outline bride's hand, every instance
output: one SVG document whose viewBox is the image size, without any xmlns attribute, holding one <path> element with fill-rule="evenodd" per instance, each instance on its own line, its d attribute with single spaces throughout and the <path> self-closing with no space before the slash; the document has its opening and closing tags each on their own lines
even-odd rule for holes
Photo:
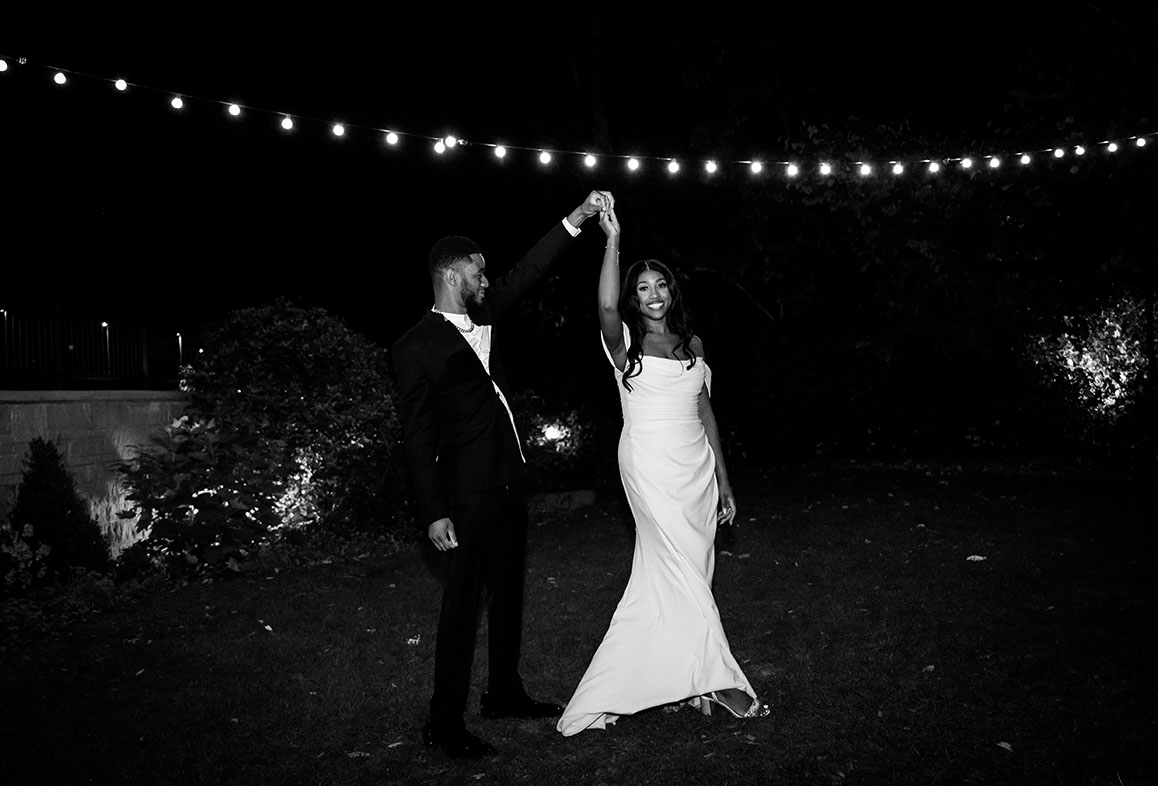
<svg viewBox="0 0 1158 786">
<path fill-rule="evenodd" d="M 730 488 L 726 489 L 721 489 L 720 498 L 720 508 L 717 513 L 717 520 L 719 525 L 729 525 L 733 523 L 737 512 L 735 498 Z"/>
<path fill-rule="evenodd" d="M 613 206 L 599 212 L 599 224 L 609 241 L 618 238 L 620 231 L 620 226 Z"/>
</svg>

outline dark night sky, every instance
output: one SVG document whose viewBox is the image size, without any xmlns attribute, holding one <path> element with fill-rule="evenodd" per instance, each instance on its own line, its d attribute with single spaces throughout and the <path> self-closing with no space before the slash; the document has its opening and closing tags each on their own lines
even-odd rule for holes
<svg viewBox="0 0 1158 786">
<path fill-rule="evenodd" d="M 447 3 L 365 13 L 344 8 L 237 13 L 232 7 L 75 16 L 50 21 L 15 18 L 0 31 L 0 55 L 10 58 L 10 70 L 0 76 L 0 147 L 3 151 L 4 237 L 0 298 L 8 303 L 62 302 L 68 307 L 151 308 L 188 321 L 285 293 L 327 307 L 377 339 L 389 342 L 428 298 L 423 268 L 427 248 L 441 234 L 467 233 L 480 241 L 499 270 L 596 186 L 616 191 L 627 233 L 635 205 L 662 192 L 688 215 L 704 215 L 704 232 L 713 232 L 712 209 L 741 175 L 706 182 L 695 173 L 668 180 L 657 164 L 635 176 L 610 163 L 593 175 L 568 161 L 543 169 L 523 150 L 499 165 L 479 146 L 437 160 L 424 140 L 406 139 L 399 150 L 385 150 L 371 128 L 393 127 L 424 136 L 455 132 L 468 140 L 651 156 L 778 158 L 808 123 L 840 130 L 904 123 L 955 151 L 995 122 L 1051 134 L 1072 108 L 1048 98 L 1078 74 L 1096 87 L 1074 104 L 1096 133 L 1137 121 L 1154 91 L 1129 64 L 1154 60 L 1141 52 L 1152 39 L 1154 11 L 1083 3 L 1072 13 L 1047 4 L 944 4 L 937 10 L 875 4 L 839 11 L 833 5 L 752 3 L 665 6 L 657 13 L 605 3 L 458 9 Z M 51 84 L 45 64 L 146 85 L 120 95 L 101 82 L 76 77 L 64 90 Z M 298 129 L 284 135 L 272 115 L 250 112 L 235 122 L 201 96 L 297 115 Z M 352 124 L 348 138 L 337 141 L 327 131 L 333 119 Z M 166 106 L 169 91 L 191 96 L 180 115 Z M 1018 117 L 1019 94 L 1038 115 Z M 599 238 L 583 239 L 597 266 Z"/>
</svg>

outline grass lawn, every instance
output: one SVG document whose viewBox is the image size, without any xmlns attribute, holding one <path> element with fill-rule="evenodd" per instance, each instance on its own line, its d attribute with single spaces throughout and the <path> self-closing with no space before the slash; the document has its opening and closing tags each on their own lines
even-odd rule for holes
<svg viewBox="0 0 1158 786">
<path fill-rule="evenodd" d="M 392 555 L 370 554 L 269 574 L 173 588 L 85 617 L 51 634 L 11 639 L 0 654 L 0 782 L 7 784 L 608 784 L 1142 784 L 1158 782 L 1158 731 L 1154 506 L 1137 486 L 1084 474 L 914 465 L 733 470 L 742 523 L 719 539 L 715 593 L 733 651 L 774 714 L 758 722 L 655 709 L 565 740 L 548 721 L 484 721 L 476 715 L 483 683 L 476 678 L 467 725 L 499 748 L 499 757 L 459 763 L 420 746 L 419 730 L 426 717 L 440 587 L 435 552 L 417 540 Z M 587 508 L 541 517 L 532 530 L 528 556 L 524 677 L 534 696 L 566 702 L 598 644 L 626 581 L 632 550 L 630 523 L 614 488 Z M 474 673 L 486 674 L 484 622 Z"/>
</svg>

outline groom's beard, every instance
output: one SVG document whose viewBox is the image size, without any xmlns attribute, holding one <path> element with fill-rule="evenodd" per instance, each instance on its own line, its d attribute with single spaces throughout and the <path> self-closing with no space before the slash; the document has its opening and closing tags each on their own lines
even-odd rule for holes
<svg viewBox="0 0 1158 786">
<path fill-rule="evenodd" d="M 481 289 L 470 289 L 465 281 L 460 288 L 460 294 L 463 302 L 468 308 L 472 307 L 476 307 L 481 305 L 485 296 L 485 291 Z"/>
</svg>

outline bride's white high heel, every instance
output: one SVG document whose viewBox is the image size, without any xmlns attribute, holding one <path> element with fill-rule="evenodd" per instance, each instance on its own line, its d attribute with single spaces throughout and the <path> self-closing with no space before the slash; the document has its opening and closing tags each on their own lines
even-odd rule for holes
<svg viewBox="0 0 1158 786">
<path fill-rule="evenodd" d="M 717 704 L 722 707 L 735 718 L 742 719 L 750 719 L 766 717 L 771 713 L 770 705 L 762 702 L 757 698 L 753 698 L 747 710 L 742 714 L 738 713 L 729 705 L 717 697 L 716 691 L 702 696 L 693 698 L 689 703 L 694 707 L 698 708 L 703 715 L 711 716 L 711 704 Z"/>
</svg>

